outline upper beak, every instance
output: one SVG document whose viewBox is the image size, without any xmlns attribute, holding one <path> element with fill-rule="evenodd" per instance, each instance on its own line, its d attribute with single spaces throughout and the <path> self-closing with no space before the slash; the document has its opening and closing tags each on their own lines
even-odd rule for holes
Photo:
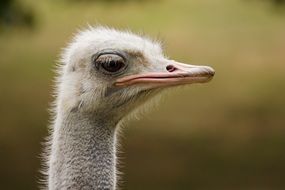
<svg viewBox="0 0 285 190">
<path fill-rule="evenodd" d="M 147 84 L 153 87 L 153 88 L 160 87 L 175 86 L 184 84 L 201 83 L 207 82 L 211 80 L 216 72 L 211 67 L 205 66 L 199 66 L 186 64 L 177 62 L 172 60 L 168 60 L 164 71 L 160 72 L 152 72 L 140 74 L 131 75 L 120 78 L 116 80 L 115 85 L 118 86 L 128 86 L 136 84 Z"/>
</svg>

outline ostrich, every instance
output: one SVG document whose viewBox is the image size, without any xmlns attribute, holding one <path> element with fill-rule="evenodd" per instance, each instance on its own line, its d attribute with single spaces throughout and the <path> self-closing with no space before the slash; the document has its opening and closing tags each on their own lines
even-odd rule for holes
<svg viewBox="0 0 285 190">
<path fill-rule="evenodd" d="M 214 71 L 211 67 L 203 66 L 197 66 L 180 63 L 165 57 L 159 43 L 132 33 L 103 27 L 91 27 L 76 35 L 73 40 L 64 51 L 58 70 L 58 74 L 56 86 L 56 98 L 53 109 L 54 116 L 48 148 L 46 165 L 47 185 L 49 190 L 83 189 L 115 190 L 117 185 L 116 156 L 116 137 L 121 124 L 130 115 L 141 108 L 145 104 L 169 87 L 188 84 L 208 82 L 214 75 Z"/>
</svg>

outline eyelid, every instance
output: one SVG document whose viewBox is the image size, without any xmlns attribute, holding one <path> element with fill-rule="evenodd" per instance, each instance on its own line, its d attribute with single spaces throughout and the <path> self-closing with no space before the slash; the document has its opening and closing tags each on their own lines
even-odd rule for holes
<svg viewBox="0 0 285 190">
<path fill-rule="evenodd" d="M 92 56 L 92 62 L 95 62 L 100 56 L 108 54 L 113 55 L 117 55 L 123 58 L 124 62 L 126 63 L 128 59 L 127 60 L 128 54 L 123 51 L 118 50 L 106 49 L 104 50 L 102 50 L 98 52 Z"/>
<path fill-rule="evenodd" d="M 98 62 L 96 61 L 101 62 L 109 62 L 113 60 L 116 61 L 120 60 L 121 61 L 125 63 L 125 61 L 122 57 L 115 54 L 104 54 L 102 55 L 101 55 L 94 61 Z"/>
</svg>

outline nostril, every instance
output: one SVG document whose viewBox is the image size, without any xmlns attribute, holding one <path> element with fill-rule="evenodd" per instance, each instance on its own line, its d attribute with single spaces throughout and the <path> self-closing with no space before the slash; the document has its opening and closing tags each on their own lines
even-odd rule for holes
<svg viewBox="0 0 285 190">
<path fill-rule="evenodd" d="M 176 69 L 177 68 L 172 65 L 168 65 L 166 68 L 167 71 L 170 72 L 174 72 Z"/>
</svg>

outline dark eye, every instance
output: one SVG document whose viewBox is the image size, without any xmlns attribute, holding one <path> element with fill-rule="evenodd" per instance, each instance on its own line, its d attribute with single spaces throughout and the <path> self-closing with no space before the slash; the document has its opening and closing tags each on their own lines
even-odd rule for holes
<svg viewBox="0 0 285 190">
<path fill-rule="evenodd" d="M 124 67 L 124 63 L 122 61 L 118 60 L 111 60 L 109 61 L 103 62 L 102 64 L 102 68 L 109 72 L 114 73 L 112 72 L 117 72 L 122 68 Z"/>
<path fill-rule="evenodd" d="M 118 73 L 123 70 L 126 66 L 125 61 L 122 57 L 116 54 L 102 54 L 104 55 L 100 55 L 95 61 L 95 64 L 96 68 L 97 68 L 103 72 L 107 74 L 111 74 Z"/>
</svg>

